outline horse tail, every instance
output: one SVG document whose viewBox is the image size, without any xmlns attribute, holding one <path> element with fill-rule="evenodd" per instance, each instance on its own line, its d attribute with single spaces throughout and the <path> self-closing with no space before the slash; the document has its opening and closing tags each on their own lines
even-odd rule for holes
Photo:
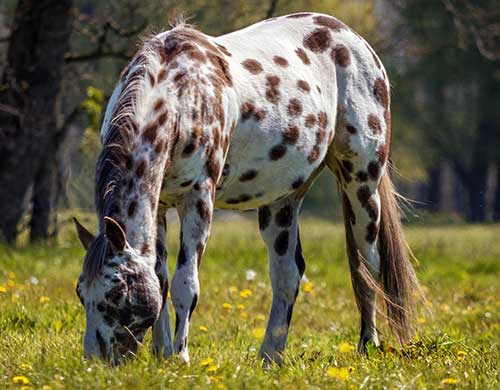
<svg viewBox="0 0 500 390">
<path fill-rule="evenodd" d="M 398 195 L 391 179 L 388 164 L 388 168 L 382 177 L 379 186 L 379 192 L 381 200 L 381 219 L 379 237 L 380 271 L 380 285 L 386 305 L 388 322 L 391 330 L 401 344 L 408 342 L 413 332 L 416 302 L 418 298 L 423 298 L 423 293 L 410 260 L 411 253 L 405 240 L 400 219 L 400 212 L 397 199 Z"/>
</svg>

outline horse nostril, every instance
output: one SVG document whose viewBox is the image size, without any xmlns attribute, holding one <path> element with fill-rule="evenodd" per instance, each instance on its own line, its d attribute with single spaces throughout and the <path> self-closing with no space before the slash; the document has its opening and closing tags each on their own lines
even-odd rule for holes
<svg viewBox="0 0 500 390">
<path fill-rule="evenodd" d="M 107 359 L 107 351 L 105 342 L 99 331 L 99 330 L 96 329 L 96 338 L 98 342 L 100 350 L 101 356 L 105 359 Z"/>
</svg>

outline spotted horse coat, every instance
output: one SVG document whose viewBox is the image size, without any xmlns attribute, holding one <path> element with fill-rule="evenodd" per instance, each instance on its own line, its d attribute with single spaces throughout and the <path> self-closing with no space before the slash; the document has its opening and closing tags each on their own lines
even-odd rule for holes
<svg viewBox="0 0 500 390">
<path fill-rule="evenodd" d="M 330 16 L 313 13 L 300 13 L 266 20 L 233 33 L 214 38 L 182 24 L 148 39 L 122 74 L 107 107 L 101 133 L 103 147 L 96 168 L 96 205 L 99 225 L 96 237 L 77 222 L 78 235 L 88 251 L 76 290 L 86 310 L 87 324 L 84 342 L 85 353 L 119 361 L 120 357 L 134 352 L 149 327 L 153 327 L 153 344 L 156 351 L 166 357 L 176 353 L 188 362 L 188 329 L 200 292 L 197 274 L 209 235 L 214 208 L 242 210 L 257 209 L 260 232 L 268 248 L 273 300 L 260 358 L 281 363 L 294 305 L 305 266 L 299 237 L 298 216 L 302 199 L 313 181 L 326 165 L 336 176 L 344 210 L 347 244 L 354 290 L 361 317 L 360 352 L 370 339 L 378 344 L 375 319 L 377 291 L 386 299 L 391 327 L 402 342 L 409 338 L 411 299 L 418 285 L 408 259 L 387 166 L 390 143 L 390 95 L 388 78 L 379 58 L 366 42 L 342 22 Z M 170 287 L 166 264 L 165 211 L 175 206 L 181 221 L 180 250 L 174 275 Z M 169 288 L 175 312 L 175 339 L 172 344 L 167 299 Z"/>
</svg>

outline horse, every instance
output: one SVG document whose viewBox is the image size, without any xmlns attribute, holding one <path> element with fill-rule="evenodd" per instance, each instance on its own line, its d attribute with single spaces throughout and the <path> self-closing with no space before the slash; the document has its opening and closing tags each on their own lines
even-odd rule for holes
<svg viewBox="0 0 500 390">
<path fill-rule="evenodd" d="M 412 334 L 417 281 L 403 234 L 395 191 L 389 170 L 391 128 L 389 79 L 379 57 L 364 39 L 337 18 L 319 13 L 304 12 L 269 19 L 220 37 L 208 36 L 181 21 L 165 32 L 146 38 L 123 72 L 108 102 L 101 129 L 102 150 L 96 164 L 95 199 L 99 233 L 93 235 L 75 219 L 78 236 L 86 252 L 76 291 L 86 311 L 85 356 L 97 356 L 115 363 L 134 353 L 151 327 L 153 350 L 164 358 L 175 354 L 188 363 L 188 331 L 200 292 L 198 273 L 209 235 L 214 209 L 258 210 L 258 227 L 268 250 L 272 297 L 272 305 L 259 356 L 264 362 L 281 364 L 293 311 L 305 265 L 299 234 L 298 217 L 303 198 L 313 182 L 325 167 L 336 176 L 342 206 L 351 278 L 361 322 L 358 351 L 363 352 L 370 341 L 379 346 L 376 297 L 381 295 L 388 311 L 383 315 L 400 343 L 408 343 Z M 175 273 L 169 286 L 166 249 L 166 210 L 175 207 L 181 220 L 180 246 Z M 175 329 L 172 341 L 167 295 L 169 291 L 175 312 Z"/>
</svg>

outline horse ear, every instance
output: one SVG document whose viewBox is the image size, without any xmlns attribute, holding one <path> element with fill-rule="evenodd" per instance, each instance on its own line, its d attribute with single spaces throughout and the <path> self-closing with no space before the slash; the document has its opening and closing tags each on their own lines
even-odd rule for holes
<svg viewBox="0 0 500 390">
<path fill-rule="evenodd" d="M 123 252 L 125 248 L 126 244 L 126 238 L 125 233 L 117 221 L 112 218 L 108 217 L 104 217 L 105 226 L 104 233 L 111 245 L 113 252 L 118 253 Z"/>
<path fill-rule="evenodd" d="M 78 236 L 79 239 L 81 243 L 85 250 L 88 250 L 91 244 L 95 238 L 95 236 L 91 233 L 81 224 L 79 222 L 74 216 L 73 220 L 75 224 Z"/>
</svg>

